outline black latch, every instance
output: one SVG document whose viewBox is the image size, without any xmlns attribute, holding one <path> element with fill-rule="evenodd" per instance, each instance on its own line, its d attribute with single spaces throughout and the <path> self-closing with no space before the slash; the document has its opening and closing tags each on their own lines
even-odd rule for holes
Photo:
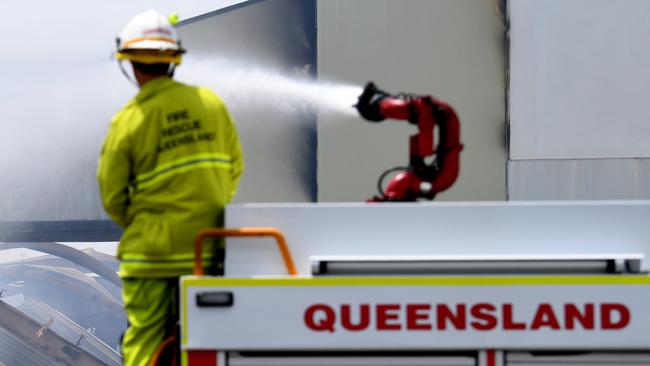
<svg viewBox="0 0 650 366">
<path fill-rule="evenodd" d="M 202 292 L 196 294 L 196 302 L 198 307 L 229 307 L 233 306 L 234 302 L 234 297 L 232 292 L 222 292 Z"/>
</svg>

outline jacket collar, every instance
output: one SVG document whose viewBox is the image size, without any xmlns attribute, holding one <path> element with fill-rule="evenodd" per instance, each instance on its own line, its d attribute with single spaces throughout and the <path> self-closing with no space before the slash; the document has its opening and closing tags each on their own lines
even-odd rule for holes
<svg viewBox="0 0 650 366">
<path fill-rule="evenodd" d="M 151 80 L 144 84 L 140 89 L 138 93 L 135 98 L 136 102 L 141 102 L 147 99 L 160 91 L 168 88 L 176 84 L 174 80 L 169 77 L 165 76 L 161 76 Z"/>
</svg>

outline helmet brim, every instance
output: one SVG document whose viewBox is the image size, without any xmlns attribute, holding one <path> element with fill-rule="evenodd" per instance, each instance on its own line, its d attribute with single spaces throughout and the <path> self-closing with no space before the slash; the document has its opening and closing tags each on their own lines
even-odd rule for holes
<svg viewBox="0 0 650 366">
<path fill-rule="evenodd" d="M 131 42 L 124 47 L 121 51 L 138 50 L 161 51 L 181 51 L 180 47 L 177 43 L 164 40 L 158 40 L 144 39 L 132 42 Z"/>
<path fill-rule="evenodd" d="M 182 61 L 182 50 L 176 51 L 161 51 L 146 49 L 148 50 L 124 50 L 116 53 L 115 56 L 117 60 L 128 60 L 128 61 L 146 64 L 171 63 L 178 65 L 180 65 Z"/>
</svg>

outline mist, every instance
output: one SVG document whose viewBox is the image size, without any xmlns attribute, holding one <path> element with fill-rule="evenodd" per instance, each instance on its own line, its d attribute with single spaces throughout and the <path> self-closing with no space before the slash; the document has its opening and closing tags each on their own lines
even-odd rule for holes
<svg viewBox="0 0 650 366">
<path fill-rule="evenodd" d="M 178 75 L 181 80 L 197 85 L 203 85 L 209 87 L 219 94 L 226 101 L 228 106 L 250 109 L 260 112 L 282 113 L 287 114 L 316 111 L 320 114 L 337 114 L 352 116 L 358 114 L 353 107 L 362 91 L 362 86 L 311 79 L 311 64 L 288 71 L 276 70 L 245 60 L 199 54 L 186 57 L 188 65 L 182 65 L 179 69 Z"/>
<path fill-rule="evenodd" d="M 121 73 L 114 60 L 107 57 L 72 71 L 54 76 L 27 80 L 5 95 L 0 104 L 4 115 L 3 132 L 0 136 L 0 190 L 3 194 L 0 209 L 0 221 L 105 219 L 99 200 L 95 178 L 96 165 L 103 140 L 113 114 L 138 91 Z M 296 69 L 289 73 L 270 69 L 245 61 L 196 55 L 187 59 L 178 69 L 176 80 L 209 87 L 222 96 L 229 108 L 255 114 L 268 113 L 291 116 L 300 113 L 311 113 L 353 115 L 356 111 L 352 107 L 362 90 L 360 86 L 329 82 L 317 82 L 309 79 L 308 69 Z M 126 68 L 130 73 L 130 65 L 126 64 Z M 255 123 L 266 123 L 262 120 Z"/>
</svg>

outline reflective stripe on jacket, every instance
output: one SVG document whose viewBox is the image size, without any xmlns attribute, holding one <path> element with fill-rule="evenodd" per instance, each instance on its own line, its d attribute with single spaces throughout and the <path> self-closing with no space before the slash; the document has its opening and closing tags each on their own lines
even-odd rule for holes
<svg viewBox="0 0 650 366">
<path fill-rule="evenodd" d="M 234 123 L 221 99 L 208 89 L 188 86 L 164 76 L 147 82 L 139 92 L 113 119 L 103 146 L 98 166 L 98 178 L 102 200 L 107 213 L 125 229 L 118 248 L 118 256 L 121 261 L 120 272 L 121 277 L 170 277 L 190 273 L 193 259 L 193 239 L 201 228 L 223 226 L 223 209 L 235 194 L 243 169 L 241 146 Z M 215 260 L 216 243 L 206 243 L 203 257 L 208 261 Z"/>
</svg>

